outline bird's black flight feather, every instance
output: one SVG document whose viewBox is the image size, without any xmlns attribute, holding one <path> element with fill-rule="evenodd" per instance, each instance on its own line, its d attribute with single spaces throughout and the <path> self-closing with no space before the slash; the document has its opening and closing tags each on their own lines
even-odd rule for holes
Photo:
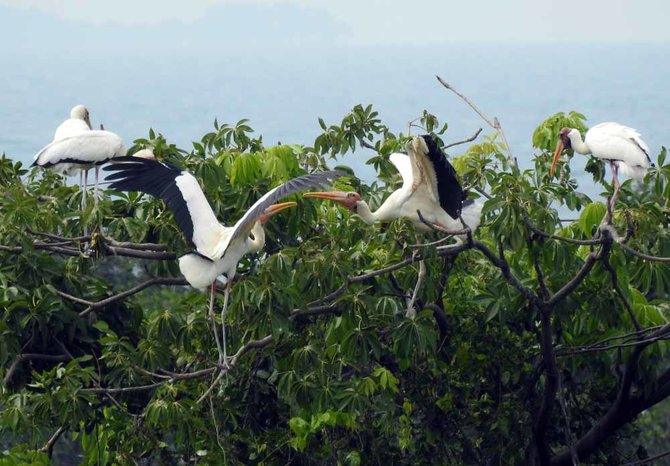
<svg viewBox="0 0 670 466">
<path fill-rule="evenodd" d="M 462 188 L 459 182 L 457 173 L 437 144 L 430 135 L 424 135 L 422 136 L 428 148 L 428 157 L 434 168 L 436 175 L 439 201 L 440 205 L 452 218 L 457 219 L 460 217 L 463 201 L 467 198 L 467 194 Z"/>
</svg>

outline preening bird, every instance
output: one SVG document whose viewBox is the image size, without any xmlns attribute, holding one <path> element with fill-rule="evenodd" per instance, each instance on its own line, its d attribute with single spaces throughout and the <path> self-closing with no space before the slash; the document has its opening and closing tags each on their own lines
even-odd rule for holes
<svg viewBox="0 0 670 466">
<path fill-rule="evenodd" d="M 550 177 L 554 176 L 555 168 L 558 160 L 565 149 L 571 149 L 581 154 L 589 154 L 608 163 L 613 173 L 613 185 L 616 192 L 620 186 L 617 176 L 619 172 L 635 179 L 641 180 L 650 166 L 654 166 L 649 155 L 649 147 L 641 138 L 639 133 L 634 129 L 615 122 L 604 122 L 594 126 L 587 131 L 583 141 L 579 130 L 572 128 L 565 128 L 561 129 L 551 166 Z"/>
<path fill-rule="evenodd" d="M 92 128 L 90 121 L 90 117 L 88 109 L 83 105 L 78 105 L 73 107 L 70 113 L 70 118 L 61 123 L 56 130 L 54 136 L 54 141 L 68 137 L 81 132 L 91 130 Z"/>
<path fill-rule="evenodd" d="M 295 206 L 296 202 L 275 203 L 281 199 L 298 191 L 320 187 L 342 175 L 342 172 L 331 171 L 308 174 L 289 180 L 266 193 L 231 227 L 223 226 L 217 219 L 198 182 L 193 175 L 170 164 L 150 159 L 130 156 L 118 158 L 115 163 L 102 168 L 115 173 L 107 175 L 106 181 L 111 181 L 110 188 L 121 191 L 140 191 L 163 199 L 172 212 L 179 227 L 195 249 L 179 258 L 179 269 L 190 285 L 196 288 L 211 287 L 209 310 L 222 362 L 226 360 L 225 335 L 225 316 L 230 290 L 239 260 L 246 254 L 261 250 L 265 243 L 265 233 L 262 226 L 271 216 L 288 207 Z M 213 310 L 216 277 L 224 274 L 227 279 L 221 316 L 222 321 L 223 343 L 221 347 L 215 325 Z"/>
<path fill-rule="evenodd" d="M 424 220 L 438 227 L 449 230 L 462 230 L 461 218 L 473 232 L 480 225 L 482 204 L 467 198 L 467 194 L 462 188 L 458 180 L 458 175 L 430 135 L 416 136 L 406 146 L 407 154 L 397 153 L 391 154 L 390 159 L 404 180 L 402 187 L 390 194 L 378 209 L 374 213 L 358 193 L 337 191 L 304 193 L 304 197 L 311 197 L 332 200 L 357 214 L 368 224 L 393 220 L 397 218 L 408 218 L 415 228 L 420 231 L 428 231 L 432 229 L 422 221 L 417 212 L 420 211 Z"/>
<path fill-rule="evenodd" d="M 56 130 L 53 141 L 38 152 L 34 157 L 33 166 L 39 166 L 67 176 L 73 175 L 77 170 L 84 170 L 83 184 L 82 207 L 85 206 L 85 193 L 87 186 L 87 170 L 95 166 L 95 185 L 94 196 L 97 201 L 97 191 L 99 171 L 99 166 L 113 158 L 122 156 L 126 154 L 126 149 L 121 138 L 116 134 L 110 131 L 90 129 L 90 122 L 88 110 L 81 104 L 72 109 L 70 118 L 64 121 Z"/>
<path fill-rule="evenodd" d="M 356 213 L 368 224 L 387 221 L 402 217 L 409 219 L 417 231 L 430 231 L 431 227 L 421 220 L 418 211 L 426 222 L 440 228 L 453 231 L 462 229 L 461 219 L 473 232 L 479 227 L 483 204 L 467 198 L 467 194 L 460 185 L 456 171 L 430 135 L 416 136 L 405 146 L 408 154 L 394 153 L 389 158 L 403 178 L 403 186 L 391 194 L 376 211 L 372 212 L 368 205 L 358 193 L 337 191 L 306 193 L 302 196 L 332 200 Z M 407 316 L 414 315 L 413 305 L 426 272 L 424 262 L 420 261 L 419 276 L 412 296 L 408 305 Z M 463 241 L 457 237 L 457 243 Z"/>
</svg>

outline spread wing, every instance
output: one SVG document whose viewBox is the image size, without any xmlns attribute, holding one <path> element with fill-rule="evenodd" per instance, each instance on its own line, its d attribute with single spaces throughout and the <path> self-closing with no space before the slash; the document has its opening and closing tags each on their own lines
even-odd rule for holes
<svg viewBox="0 0 670 466">
<path fill-rule="evenodd" d="M 215 258 L 223 257 L 229 245 L 238 238 L 248 236 L 251 230 L 258 219 L 265 210 L 272 205 L 291 194 L 301 191 L 319 188 L 342 176 L 347 174 L 341 171 L 327 171 L 308 174 L 291 179 L 269 191 L 258 200 L 252 206 L 235 224 L 231 233 L 215 252 Z"/>
<path fill-rule="evenodd" d="M 173 214 L 176 222 L 186 237 L 196 248 L 198 252 L 211 258 L 225 228 L 218 221 L 199 184 L 194 176 L 168 163 L 138 157 L 128 156 L 114 159 L 115 163 L 103 167 L 104 171 L 114 172 L 106 176 L 105 180 L 111 182 L 110 188 L 120 191 L 140 191 L 162 199 Z"/>
</svg>

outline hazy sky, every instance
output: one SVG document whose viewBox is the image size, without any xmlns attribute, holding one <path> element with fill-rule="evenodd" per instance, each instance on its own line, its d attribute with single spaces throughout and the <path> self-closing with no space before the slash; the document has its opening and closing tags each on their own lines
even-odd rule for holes
<svg viewBox="0 0 670 466">
<path fill-rule="evenodd" d="M 410 1 L 380 0 L 79 0 L 0 0 L 0 5 L 21 11 L 26 17 L 40 16 L 120 29 L 124 26 L 140 27 L 179 23 L 186 31 L 206 24 L 215 31 L 211 16 L 224 21 L 228 13 L 234 11 L 235 21 L 244 21 L 256 41 L 274 41 L 278 35 L 290 35 L 294 41 L 365 45 L 420 45 L 453 41 L 503 40 L 530 41 L 669 41 L 670 35 L 667 20 L 670 16 L 670 2 L 666 0 L 512 0 L 416 0 Z M 259 25 L 272 27 L 254 27 L 257 17 L 265 15 L 264 10 L 277 19 L 264 18 Z M 309 29 L 309 34 L 303 36 L 299 32 L 303 28 Z M 220 25 L 221 33 L 225 33 L 225 23 Z"/>
</svg>

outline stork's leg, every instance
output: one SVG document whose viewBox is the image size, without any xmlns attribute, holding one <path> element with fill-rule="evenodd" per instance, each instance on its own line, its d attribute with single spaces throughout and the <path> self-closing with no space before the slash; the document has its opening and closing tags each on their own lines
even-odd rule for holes
<svg viewBox="0 0 670 466">
<path fill-rule="evenodd" d="M 408 304 L 406 312 L 406 317 L 411 318 L 416 316 L 416 310 L 414 307 L 420 288 L 424 279 L 426 275 L 426 268 L 424 260 L 420 260 L 419 263 L 419 271 L 417 281 L 414 288 L 412 296 Z"/>
<path fill-rule="evenodd" d="M 416 311 L 414 307 L 421 285 L 425 277 L 426 273 L 426 269 L 424 260 L 423 259 L 419 261 L 419 271 L 417 279 L 412 295 L 411 299 L 409 301 L 406 312 L 406 317 L 411 318 L 416 315 Z M 417 238 L 417 243 L 420 243 L 421 239 Z"/>
<path fill-rule="evenodd" d="M 613 162 L 610 161 L 610 167 L 612 171 L 613 175 L 613 181 L 614 191 L 616 192 L 619 190 L 620 186 L 618 179 L 618 169 L 617 165 Z"/>
<path fill-rule="evenodd" d="M 98 199 L 98 191 L 99 171 L 99 166 L 96 165 L 94 171 L 95 169 L 95 176 L 94 195 L 94 203 L 97 207 Z"/>
<path fill-rule="evenodd" d="M 87 180 L 88 170 L 83 170 L 83 178 L 82 199 L 82 209 L 83 211 L 86 207 L 87 184 Z"/>
<path fill-rule="evenodd" d="M 218 332 L 218 327 L 215 320 L 214 308 L 214 304 L 216 291 L 216 281 L 211 284 L 210 300 L 209 305 L 209 316 L 214 334 L 217 347 L 219 354 L 219 361 L 221 361 L 223 357 L 224 353 L 220 340 Z"/>
<path fill-rule="evenodd" d="M 232 280 L 228 279 L 224 293 L 224 304 L 221 313 L 222 326 L 223 348 L 223 359 L 220 363 L 227 363 L 226 340 L 226 334 L 225 317 L 227 309 L 229 296 L 232 285 Z"/>
</svg>

